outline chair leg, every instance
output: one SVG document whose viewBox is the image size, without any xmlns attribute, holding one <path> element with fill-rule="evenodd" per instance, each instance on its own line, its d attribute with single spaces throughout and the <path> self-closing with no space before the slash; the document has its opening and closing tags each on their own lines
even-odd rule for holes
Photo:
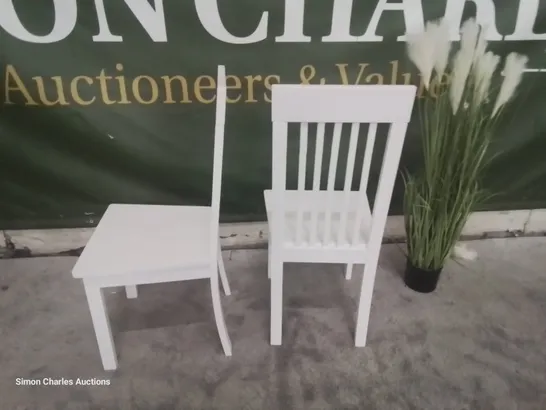
<svg viewBox="0 0 546 410">
<path fill-rule="evenodd" d="M 115 370 L 117 367 L 117 359 L 109 320 L 103 294 L 102 289 L 97 286 L 86 284 L 84 282 L 85 291 L 87 298 L 96 337 L 103 366 L 105 370 Z"/>
<path fill-rule="evenodd" d="M 232 348 L 230 339 L 227 330 L 224 317 L 223 310 L 221 305 L 219 285 L 218 274 L 215 269 L 211 276 L 211 293 L 213 305 L 214 314 L 217 327 L 220 339 L 224 352 L 226 356 L 232 356 Z"/>
<path fill-rule="evenodd" d="M 282 345 L 282 328 L 283 294 L 283 262 L 275 259 L 271 257 L 270 264 L 271 276 L 270 280 L 271 290 L 271 317 L 270 341 L 271 345 Z"/>
<path fill-rule="evenodd" d="M 271 229 L 269 229 L 268 251 L 268 279 L 271 279 L 271 273 L 272 265 L 271 267 L 272 261 L 272 257 L 273 239 Z"/>
<path fill-rule="evenodd" d="M 137 285 L 130 285 L 132 286 L 127 286 L 125 287 L 126 293 L 126 297 L 129 299 L 137 298 L 138 294 Z"/>
<path fill-rule="evenodd" d="M 363 347 L 366 345 L 372 298 L 376 272 L 378 264 L 378 258 L 377 256 L 374 262 L 370 262 L 365 264 L 359 301 L 355 337 L 355 347 Z"/>
<path fill-rule="evenodd" d="M 231 292 L 229 283 L 226 272 L 222 255 L 221 246 L 219 242 L 218 245 L 218 269 L 224 292 L 227 296 L 231 295 Z"/>
<path fill-rule="evenodd" d="M 352 276 L 353 266 L 353 264 L 347 264 L 346 268 L 345 279 L 347 280 L 351 280 Z"/>
<path fill-rule="evenodd" d="M 272 251 L 271 253 L 272 246 L 271 241 L 269 241 L 268 246 L 268 279 L 271 279 L 272 261 Z"/>
</svg>

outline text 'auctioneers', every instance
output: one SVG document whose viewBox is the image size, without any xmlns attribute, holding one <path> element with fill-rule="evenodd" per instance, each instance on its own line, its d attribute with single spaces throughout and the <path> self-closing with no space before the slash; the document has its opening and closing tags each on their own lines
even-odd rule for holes
<svg viewBox="0 0 546 410">
<path fill-rule="evenodd" d="M 57 76 L 50 77 L 21 75 L 14 65 L 8 64 L 5 69 L 4 86 L 4 101 L 6 105 L 43 106 L 58 106 L 102 104 L 106 105 L 153 104 L 186 104 L 197 103 L 210 104 L 215 101 L 216 86 L 215 78 L 209 75 L 201 75 L 194 77 L 179 75 L 164 75 L 160 76 L 138 75 L 134 77 L 125 76 L 123 64 L 119 63 L 115 65 L 115 71 L 102 69 L 97 75 L 78 75 L 73 77 Z M 227 89 L 227 102 L 251 104 L 261 102 L 271 103 L 271 86 L 282 82 L 308 84 L 418 84 L 418 96 L 422 97 L 426 91 L 422 80 L 417 74 L 405 71 L 399 60 L 393 60 L 387 65 L 376 71 L 370 63 L 361 63 L 355 64 L 339 63 L 319 68 L 309 64 L 298 68 L 292 78 L 286 79 L 276 74 L 259 74 L 237 75 L 229 72 L 226 79 Z M 431 84 L 428 91 L 431 97 L 436 98 L 437 84 Z"/>
</svg>

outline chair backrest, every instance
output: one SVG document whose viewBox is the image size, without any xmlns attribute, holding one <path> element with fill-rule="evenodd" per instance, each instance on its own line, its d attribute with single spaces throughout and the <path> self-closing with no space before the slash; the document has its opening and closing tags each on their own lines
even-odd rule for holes
<svg viewBox="0 0 546 410">
<path fill-rule="evenodd" d="M 218 248 L 219 234 L 219 219 L 222 178 L 223 156 L 227 94 L 225 67 L 220 65 L 217 70 L 216 114 L 215 117 L 214 140 L 213 169 L 212 194 L 211 199 L 212 216 L 210 228 L 211 248 L 211 260 L 216 264 Z"/>
<path fill-rule="evenodd" d="M 409 85 L 272 85 L 273 156 L 273 179 L 272 200 L 274 204 L 273 222 L 283 242 L 287 240 L 283 218 L 289 210 L 286 205 L 288 140 L 288 123 L 300 123 L 297 191 L 308 193 L 305 186 L 306 178 L 309 123 L 316 123 L 316 135 L 312 182 L 312 191 L 321 191 L 323 160 L 326 124 L 334 123 L 326 185 L 326 197 L 334 191 L 339 154 L 343 129 L 350 127 L 343 194 L 342 210 L 335 215 L 337 219 L 336 227 L 329 227 L 334 216 L 330 202 L 318 204 L 311 211 L 310 220 L 302 216 L 306 209 L 298 209 L 296 220 L 296 240 L 291 246 L 327 245 L 348 246 L 359 246 L 361 226 L 365 210 L 366 194 L 378 124 L 385 123 L 390 125 L 375 198 L 367 245 L 379 252 L 407 128 L 411 115 L 416 94 L 416 87 Z M 360 127 L 363 123 L 369 123 L 358 192 L 352 192 L 354 170 Z M 301 244 L 304 219 L 306 227 L 310 227 L 309 242 Z M 320 217 L 326 226 L 320 236 L 316 227 Z M 348 211 L 352 205 L 354 220 L 348 222 Z M 355 193 L 359 203 L 356 207 L 354 203 Z M 346 234 L 353 229 L 354 234 Z"/>
</svg>

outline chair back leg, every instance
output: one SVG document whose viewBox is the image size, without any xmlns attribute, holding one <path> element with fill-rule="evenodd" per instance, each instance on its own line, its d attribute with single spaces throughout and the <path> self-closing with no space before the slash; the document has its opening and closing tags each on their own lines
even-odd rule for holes
<svg viewBox="0 0 546 410">
<path fill-rule="evenodd" d="M 347 264 L 346 268 L 345 279 L 347 280 L 351 280 L 352 276 L 353 266 L 353 264 Z"/>
<path fill-rule="evenodd" d="M 126 297 L 129 299 L 132 299 L 137 298 L 138 294 L 137 285 L 133 285 L 129 286 L 126 286 L 125 289 L 126 293 Z"/>
<path fill-rule="evenodd" d="M 211 272 L 211 293 L 213 305 L 214 314 L 217 327 L 220 339 L 224 352 L 226 356 L 232 356 L 232 348 L 230 339 L 228 334 L 223 312 L 221 304 L 220 295 L 218 273 L 215 268 L 214 272 Z"/>
<path fill-rule="evenodd" d="M 218 269 L 224 292 L 227 296 L 231 295 L 231 291 L 224 264 L 220 242 L 218 244 Z"/>
</svg>

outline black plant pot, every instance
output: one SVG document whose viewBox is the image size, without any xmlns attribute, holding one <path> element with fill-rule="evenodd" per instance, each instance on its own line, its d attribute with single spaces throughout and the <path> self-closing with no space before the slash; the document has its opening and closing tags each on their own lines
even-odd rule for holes
<svg viewBox="0 0 546 410">
<path fill-rule="evenodd" d="M 417 292 L 424 293 L 431 293 L 436 289 L 442 268 L 435 270 L 430 270 L 414 267 L 408 258 L 404 278 L 405 284 L 411 289 Z"/>
</svg>

